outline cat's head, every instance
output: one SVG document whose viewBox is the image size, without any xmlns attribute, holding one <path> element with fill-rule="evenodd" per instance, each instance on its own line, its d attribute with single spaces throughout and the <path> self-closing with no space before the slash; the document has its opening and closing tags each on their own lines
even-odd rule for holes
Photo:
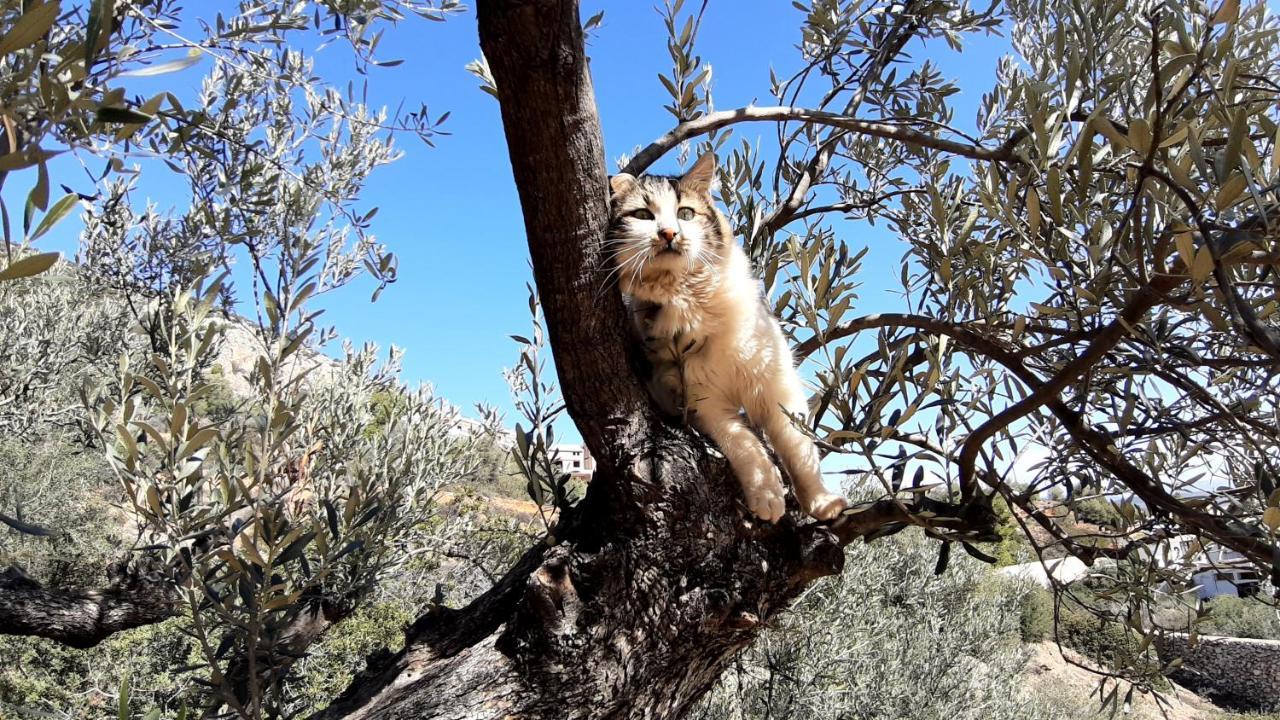
<svg viewBox="0 0 1280 720">
<path fill-rule="evenodd" d="M 713 204 L 711 188 L 715 173 L 715 156 L 709 152 L 702 155 L 684 175 L 680 177 L 620 174 L 610 177 L 611 199 L 611 218 L 608 235 L 618 274 L 624 290 L 655 271 L 680 275 L 716 265 L 721 261 L 726 243 L 730 242 L 727 223 Z"/>
</svg>

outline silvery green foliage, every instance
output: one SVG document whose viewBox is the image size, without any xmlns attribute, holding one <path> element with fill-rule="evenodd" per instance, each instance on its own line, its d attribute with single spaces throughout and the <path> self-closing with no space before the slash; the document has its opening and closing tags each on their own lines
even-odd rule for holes
<svg viewBox="0 0 1280 720">
<path fill-rule="evenodd" d="M 107 179 L 102 183 L 99 196 L 83 213 L 84 228 L 76 261 L 87 275 L 96 279 L 128 308 L 135 318 L 141 318 L 141 307 L 147 300 L 173 295 L 176 288 L 195 282 L 206 273 L 210 264 L 229 258 L 228 249 L 206 223 L 207 214 L 196 209 L 181 215 L 161 211 L 154 202 L 147 202 L 137 210 L 133 205 L 141 175 Z"/>
<path fill-rule="evenodd" d="M 368 592 L 409 559 L 411 548 L 423 549 L 421 542 L 433 540 L 423 525 L 435 519 L 437 494 L 441 487 L 472 475 L 477 466 L 480 437 L 458 432 L 459 410 L 436 396 L 430 386 L 407 389 L 398 381 L 400 354 L 394 348 L 384 365 L 374 366 L 374 347 L 366 346 L 358 351 L 348 348 L 346 360 L 327 378 L 319 380 L 302 406 L 301 417 L 307 428 L 306 438 L 318 449 L 310 458 L 310 478 L 318 498 L 338 498 L 357 492 L 376 513 L 360 539 L 365 544 L 340 571 L 337 582 L 355 597 Z"/>
<path fill-rule="evenodd" d="M 5 524 L 17 523 L 20 532 L 0 531 L 0 567 L 15 566 L 28 576 L 43 581 L 72 587 L 87 578 L 98 579 L 107 565 L 116 560 L 123 538 L 117 523 L 112 521 L 112 507 L 107 497 L 111 479 L 109 471 L 99 456 L 72 443 L 54 438 L 8 437 L 0 441 L 0 451 L 6 459 L 6 472 L 0 479 L 0 514 Z"/>
<path fill-rule="evenodd" d="M 503 373 L 517 410 L 525 420 L 516 424 L 512 456 L 520 473 L 526 480 L 526 489 L 531 500 L 537 505 L 544 527 L 551 529 L 553 518 L 548 512 L 554 509 L 564 510 L 576 500 L 569 484 L 570 474 L 560 468 L 555 447 L 555 422 L 566 408 L 554 383 L 544 379 L 546 367 L 546 341 L 536 290 L 529 286 L 528 306 L 532 321 L 531 337 L 512 335 L 521 348 L 519 360 L 513 368 L 505 369 Z"/>
<path fill-rule="evenodd" d="M 381 289 L 395 278 L 395 260 L 368 231 L 375 209 L 357 206 L 368 173 L 398 157 L 392 136 L 406 132 L 429 142 L 443 118 L 431 119 L 424 109 L 396 116 L 363 105 L 358 87 L 340 92 L 316 79 L 311 59 L 288 40 L 307 30 L 349 44 L 361 70 L 374 66 L 381 28 L 412 12 L 435 20 L 459 7 L 454 2 L 238 3 L 232 13 L 179 23 L 177 2 L 116 3 L 97 0 L 53 16 L 31 15 L 30 3 L 5 2 L 0 11 L 21 30 L 16 53 L 3 55 L 10 98 L 3 113 L 9 147 L 4 170 L 32 167 L 36 180 L 24 225 L 36 225 L 36 210 L 48 205 L 47 153 L 78 152 L 109 172 L 142 172 L 100 184 L 91 200 L 80 256 L 88 275 L 107 288 L 103 303 L 119 302 L 138 335 L 107 352 L 117 357 L 84 382 L 93 441 L 105 449 L 121 502 L 139 536 L 134 551 L 156 579 L 174 585 L 200 654 L 199 671 L 210 707 L 247 718 L 274 716 L 289 706 L 287 682 L 296 659 L 329 627 L 351 611 L 427 537 L 419 530 L 433 519 L 435 490 L 472 472 L 471 439 L 453 432 L 458 414 L 425 389 L 407 390 L 397 380 L 398 356 L 378 366 L 372 348 L 349 350 L 342 362 L 326 361 L 316 352 L 334 333 L 317 325 L 316 298 L 367 272 Z M 220 389 L 208 369 L 232 324 L 241 336 L 244 325 L 224 312 L 232 296 L 253 316 L 248 326 L 249 394 L 232 417 L 206 417 L 201 410 Z M 199 65 L 205 78 L 196 97 L 126 98 L 115 82 L 122 73 L 154 75 Z M 189 182 L 190 209 L 166 214 L 144 200 L 148 178 L 176 178 Z M 0 291 L 39 268 L 20 257 L 0 275 Z M 79 200 L 49 206 L 48 217 L 64 214 Z M 229 268 L 244 266 L 242 286 L 231 286 Z M 22 242 L 44 232 L 38 224 Z M 81 83 L 73 99 L 67 83 Z"/>
<path fill-rule="evenodd" d="M 691 716 L 707 720 L 834 720 L 838 719 L 1005 720 L 1046 716 L 1027 693 L 1022 670 L 1025 659 L 1018 632 L 1022 589 L 1000 581 L 986 566 L 969 558 L 955 559 L 946 573 L 935 576 L 936 545 L 911 530 L 871 545 L 859 544 L 848 546 L 844 574 L 813 587 L 750 648 Z"/>
<path fill-rule="evenodd" d="M 169 303 L 152 303 L 153 310 L 164 314 L 167 354 L 152 353 L 152 376 L 124 373 L 117 397 L 102 397 L 97 406 L 97 423 L 128 506 L 142 529 L 142 544 L 151 549 L 178 590 L 193 622 L 189 631 L 198 642 L 213 701 L 246 718 L 272 714 L 288 703 L 284 684 L 293 662 L 329 624 L 350 613 L 385 575 L 402 563 L 416 526 L 433 517 L 433 496 L 440 486 L 471 471 L 469 440 L 451 436 L 458 413 L 433 397 L 429 389 L 406 390 L 397 383 L 398 356 L 376 367 L 373 347 L 349 351 L 337 366 L 314 357 L 293 358 L 306 350 L 296 343 L 278 343 L 259 356 L 257 382 L 259 404 L 242 425 L 211 425 L 191 410 L 210 387 L 196 370 L 223 328 L 214 307 L 221 288 L 216 280 L 180 293 Z"/>
<path fill-rule="evenodd" d="M 429 389 L 407 390 L 397 382 L 398 354 L 378 368 L 372 347 L 348 353 L 336 366 L 313 350 L 331 333 L 316 326 L 315 298 L 368 270 L 384 284 L 394 278 L 394 262 L 366 231 L 371 212 L 357 216 L 352 207 L 368 172 L 395 157 L 388 132 L 360 106 L 349 106 L 350 116 L 330 112 L 325 94 L 310 92 L 296 105 L 294 93 L 310 71 L 302 56 L 283 51 L 287 74 L 266 80 L 218 65 L 203 85 L 204 104 L 227 103 L 220 136 L 174 134 L 169 163 L 182 163 L 192 189 L 192 210 L 175 219 L 108 208 L 91 216 L 84 255 L 94 265 L 128 252 L 119 289 L 137 300 L 136 312 L 151 341 L 119 379 L 117 391 L 104 387 L 89 402 L 125 500 L 142 528 L 142 541 L 179 591 L 199 648 L 210 703 L 244 718 L 272 716 L 290 707 L 287 684 L 295 660 L 333 623 L 347 616 L 406 556 L 417 526 L 431 519 L 436 489 L 471 472 L 470 440 L 452 435 L 458 413 L 435 399 Z M 195 410 L 217 388 L 205 372 L 230 323 L 222 311 L 229 276 L 210 273 L 235 257 L 250 267 L 247 293 L 258 318 L 249 327 L 250 395 L 237 422 L 214 423 Z M 106 202 L 127 203 L 128 186 L 118 184 Z M 159 267 L 159 283 L 148 282 L 150 267 Z"/>
<path fill-rule="evenodd" d="M 102 382 L 111 375 L 123 350 L 137 345 L 140 339 L 131 332 L 131 319 L 114 298 L 98 293 L 92 280 L 77 267 L 62 265 L 52 272 L 36 276 L 0 282 L 0 434 L 12 439 L 57 438 L 73 441 L 83 438 L 79 392 L 82 385 Z"/>
<path fill-rule="evenodd" d="M 254 103 L 237 107 L 236 95 L 270 85 L 278 101 L 286 106 L 295 101 L 288 94 L 295 91 L 312 111 L 320 108 L 330 130 L 337 133 L 344 122 L 415 134 L 429 143 L 443 118 L 431 119 L 425 106 L 392 118 L 370 115 L 351 98 L 310 82 L 308 59 L 288 48 L 287 40 L 310 30 L 320 36 L 322 45 L 337 41 L 347 44 L 360 69 L 398 63 L 375 56 L 384 30 L 411 16 L 438 21 L 462 8 L 455 0 L 398 0 L 394 2 L 239 2 L 202 17 L 193 27 L 183 22 L 186 11 L 177 0 L 130 2 L 103 0 L 72 4 L 54 0 L 42 3 L 8 0 L 0 1 L 0 27 L 7 28 L 0 54 L 0 94 L 7 98 L 0 119 L 0 171 L 32 176 L 20 234 L 4 222 L 4 240 L 24 249 L 72 209 L 77 197 L 72 192 L 51 203 L 47 161 L 58 154 L 73 153 L 107 173 L 126 171 L 125 161 L 139 151 L 164 158 L 181 172 L 185 152 L 215 151 L 201 159 L 232 171 L 231 160 L 248 162 L 251 171 L 293 172 L 299 181 L 323 186 L 321 178 L 308 177 L 281 157 L 297 147 L 272 136 L 269 123 L 249 123 L 268 135 L 244 136 L 222 119 L 253 114 Z M 163 91 L 149 98 L 127 97 L 120 78 L 179 72 L 203 63 L 215 66 L 198 104 Z M 288 107 L 276 107 L 274 131 L 292 137 L 287 128 Z M 375 273 L 387 280 L 391 270 L 389 262 L 374 262 Z M 333 184 L 331 202 L 341 203 L 347 189 Z M 337 164 L 366 162 L 355 156 L 329 159 Z M 228 219 L 211 216 L 204 219 L 215 225 Z M 304 121 L 295 130 L 315 129 Z"/>
</svg>

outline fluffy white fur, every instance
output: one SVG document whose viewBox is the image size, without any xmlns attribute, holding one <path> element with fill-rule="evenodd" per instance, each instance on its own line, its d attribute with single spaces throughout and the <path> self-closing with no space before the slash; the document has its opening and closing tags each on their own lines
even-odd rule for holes
<svg viewBox="0 0 1280 720">
<path fill-rule="evenodd" d="M 847 506 L 844 499 L 826 491 L 821 481 L 818 451 L 812 441 L 793 425 L 792 416 L 802 419 L 808 414 L 805 393 L 779 325 L 762 300 L 760 286 L 742 249 L 734 242 L 726 218 L 715 208 L 709 191 L 715 171 L 715 157 L 708 152 L 682 178 L 618 175 L 610 179 L 612 192 L 610 237 L 616 264 L 614 269 L 653 368 L 650 390 L 658 404 L 670 414 L 683 414 L 693 426 L 711 438 L 729 461 L 742 486 L 749 509 L 760 518 L 773 523 L 783 515 L 785 492 L 779 473 L 751 425 L 763 430 L 793 481 L 799 503 L 808 514 L 820 520 L 831 520 Z"/>
</svg>

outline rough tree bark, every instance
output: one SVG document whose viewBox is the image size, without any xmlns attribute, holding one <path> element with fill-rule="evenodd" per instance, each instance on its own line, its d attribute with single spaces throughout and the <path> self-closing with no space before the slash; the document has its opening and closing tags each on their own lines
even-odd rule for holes
<svg viewBox="0 0 1280 720">
<path fill-rule="evenodd" d="M 907 521 L 907 509 L 896 503 L 877 504 L 831 528 L 804 522 L 795 509 L 775 527 L 753 521 L 742 507 L 740 490 L 724 463 L 690 432 L 661 422 L 635 378 L 633 349 L 627 339 L 620 296 L 600 289 L 607 260 L 601 245 L 608 216 L 603 148 L 576 0 L 480 0 L 478 10 L 481 43 L 497 85 L 513 171 L 519 190 L 535 277 L 567 408 L 599 465 L 581 506 L 563 516 L 552 544 L 532 548 L 490 591 L 462 610 L 438 609 L 419 619 L 408 632 L 405 650 L 376 661 L 321 718 L 678 718 L 710 688 L 732 658 L 810 581 L 841 570 L 845 542 Z M 990 524 L 986 516 L 973 518 L 975 527 Z"/>
<path fill-rule="evenodd" d="M 76 648 L 90 648 L 117 632 L 162 621 L 177 614 L 178 596 L 173 586 L 156 579 L 122 570 L 112 584 L 102 589 L 78 589 L 72 590 L 47 588 L 12 567 L 0 572 L 0 632 L 13 635 L 45 637 Z"/>
</svg>

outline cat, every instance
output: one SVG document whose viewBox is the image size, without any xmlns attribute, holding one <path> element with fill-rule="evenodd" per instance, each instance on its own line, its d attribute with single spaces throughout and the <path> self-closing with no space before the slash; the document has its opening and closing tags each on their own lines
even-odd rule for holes
<svg viewBox="0 0 1280 720">
<path fill-rule="evenodd" d="M 611 177 L 610 225 L 607 238 L 615 263 L 613 270 L 652 368 L 649 390 L 659 408 L 670 415 L 680 415 L 714 441 L 729 462 L 744 491 L 747 506 L 755 516 L 772 524 L 785 514 L 785 493 L 779 473 L 750 424 L 763 430 L 792 479 L 801 509 L 818 520 L 832 520 L 847 507 L 845 499 L 824 489 L 816 444 L 793 424 L 792 415 L 803 419 L 808 412 L 805 392 L 779 324 L 766 305 L 746 254 L 733 239 L 727 219 L 715 206 L 710 192 L 717 165 L 714 154 L 707 152 L 681 177 L 619 174 Z"/>
</svg>

